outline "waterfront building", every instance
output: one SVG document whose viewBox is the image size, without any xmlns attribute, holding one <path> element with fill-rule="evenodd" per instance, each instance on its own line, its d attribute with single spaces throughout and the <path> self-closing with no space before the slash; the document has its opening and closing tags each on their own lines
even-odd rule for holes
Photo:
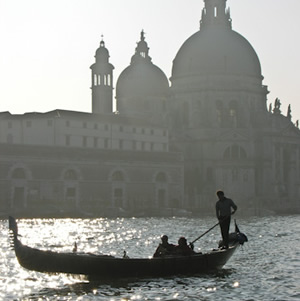
<svg viewBox="0 0 300 301">
<path fill-rule="evenodd" d="M 152 62 L 143 30 L 129 65 L 120 75 L 116 83 L 116 111 L 113 110 L 114 95 L 113 66 L 110 62 L 109 52 L 102 40 L 95 56 L 95 62 L 91 67 L 92 113 L 59 110 L 43 113 L 28 113 L 16 116 L 4 111 L 0 115 L 0 141 L 1 145 L 0 170 L 0 200 L 2 208 L 29 208 L 46 205 L 58 208 L 75 208 L 81 211 L 102 213 L 109 208 L 151 213 L 170 208 L 184 209 L 200 213 L 212 212 L 215 200 L 215 190 L 222 189 L 239 204 L 240 208 L 259 210 L 271 210 L 279 212 L 300 210 L 300 133 L 297 122 L 293 124 L 290 105 L 285 115 L 281 110 L 281 102 L 277 97 L 273 104 L 267 105 L 268 86 L 264 85 L 260 62 L 254 49 L 247 39 L 232 29 L 232 20 L 225 0 L 204 0 L 200 28 L 182 44 L 174 59 L 170 81 L 161 69 Z"/>
</svg>

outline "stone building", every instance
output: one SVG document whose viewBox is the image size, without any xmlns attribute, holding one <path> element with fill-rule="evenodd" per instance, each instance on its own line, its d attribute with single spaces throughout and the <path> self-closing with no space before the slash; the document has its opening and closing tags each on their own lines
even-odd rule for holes
<svg viewBox="0 0 300 301">
<path fill-rule="evenodd" d="M 225 0 L 204 0 L 200 29 L 183 43 L 174 58 L 170 82 L 162 70 L 152 62 L 145 36 L 142 32 L 129 66 L 121 73 L 116 83 L 116 103 L 117 111 L 113 113 L 113 74 L 114 66 L 110 63 L 109 52 L 102 40 L 95 56 L 95 62 L 91 67 L 92 113 L 56 110 L 46 113 L 29 113 L 22 115 L 12 115 L 8 112 L 0 113 L 0 141 L 1 145 L 0 170 L 0 200 L 3 208 L 39 206 L 45 204 L 59 208 L 73 207 L 88 211 L 122 208 L 122 210 L 146 210 L 166 208 L 183 208 L 199 212 L 212 212 L 216 189 L 222 189 L 239 204 L 240 208 L 277 211 L 300 210 L 300 133 L 297 122 L 293 125 L 290 105 L 285 116 L 281 111 L 281 102 L 278 98 L 268 108 L 267 103 L 268 88 L 264 85 L 259 58 L 250 43 L 241 35 L 232 29 L 231 16 Z"/>
<path fill-rule="evenodd" d="M 185 194 L 192 206 L 206 201 L 217 188 L 222 189 L 239 202 L 240 206 L 276 210 L 299 207 L 300 195 L 300 133 L 297 125 L 292 124 L 290 106 L 286 116 L 281 114 L 279 98 L 275 100 L 274 107 L 267 108 L 267 99 L 268 89 L 263 83 L 260 61 L 255 51 L 249 42 L 232 28 L 230 12 L 226 7 L 226 0 L 204 0 L 200 29 L 183 43 L 174 60 L 172 69 L 169 108 L 171 124 L 171 133 L 175 145 L 184 153 L 185 163 Z"/>
<path fill-rule="evenodd" d="M 0 191 L 1 211 L 6 212 L 17 209 L 23 212 L 41 212 L 45 214 L 69 213 L 107 215 L 148 212 L 157 214 L 157 208 L 183 208 L 183 159 L 181 153 L 168 152 L 168 129 L 149 124 L 137 119 L 129 118 L 116 114 L 103 115 L 59 110 L 46 113 L 29 113 L 22 115 L 12 115 L 7 112 L 0 113 L 0 147 L 1 151 L 0 162 Z"/>
</svg>

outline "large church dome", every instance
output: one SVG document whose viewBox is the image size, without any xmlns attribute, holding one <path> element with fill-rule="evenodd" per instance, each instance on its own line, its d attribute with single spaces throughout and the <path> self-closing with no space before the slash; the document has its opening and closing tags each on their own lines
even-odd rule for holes
<svg viewBox="0 0 300 301">
<path fill-rule="evenodd" d="M 261 66 L 257 54 L 249 42 L 242 36 L 231 29 L 231 22 L 229 10 L 225 10 L 225 0 L 206 0 L 206 6 L 203 11 L 200 30 L 187 39 L 179 50 L 173 62 L 172 75 L 172 80 L 183 77 L 207 75 L 220 75 L 222 74 L 252 77 L 261 78 Z"/>
</svg>

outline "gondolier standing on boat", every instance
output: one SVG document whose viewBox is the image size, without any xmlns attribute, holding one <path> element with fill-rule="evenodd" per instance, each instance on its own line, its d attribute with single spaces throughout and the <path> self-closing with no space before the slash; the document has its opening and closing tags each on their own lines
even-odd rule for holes
<svg viewBox="0 0 300 301">
<path fill-rule="evenodd" d="M 230 199 L 226 197 L 225 196 L 224 192 L 220 190 L 216 193 L 219 199 L 216 203 L 216 215 L 219 221 L 223 242 L 223 244 L 224 248 L 228 248 L 229 240 L 229 232 L 231 219 L 231 215 L 234 214 L 237 209 L 237 207 L 235 203 Z"/>
</svg>

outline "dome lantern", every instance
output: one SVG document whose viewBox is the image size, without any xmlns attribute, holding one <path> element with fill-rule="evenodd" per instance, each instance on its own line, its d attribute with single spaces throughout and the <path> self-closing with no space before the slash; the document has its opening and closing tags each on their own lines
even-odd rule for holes
<svg viewBox="0 0 300 301">
<path fill-rule="evenodd" d="M 149 55 L 149 48 L 147 43 L 145 40 L 145 34 L 143 29 L 141 32 L 140 40 L 137 44 L 137 46 L 135 50 L 135 54 L 133 55 L 131 59 L 131 63 L 141 60 L 151 61 L 151 57 Z"/>
<path fill-rule="evenodd" d="M 203 29 L 209 26 L 216 26 L 214 25 L 221 26 L 230 28 L 232 27 L 231 23 L 230 12 L 229 7 L 227 10 L 226 7 L 226 1 L 228 0 L 204 0 L 205 4 L 205 6 L 202 11 L 202 17 L 200 23 L 201 29 Z"/>
<path fill-rule="evenodd" d="M 105 43 L 102 36 L 102 39 L 99 47 L 96 51 L 95 57 L 96 61 L 96 63 L 108 63 L 109 59 L 109 53 L 106 47 L 105 48 Z"/>
</svg>

